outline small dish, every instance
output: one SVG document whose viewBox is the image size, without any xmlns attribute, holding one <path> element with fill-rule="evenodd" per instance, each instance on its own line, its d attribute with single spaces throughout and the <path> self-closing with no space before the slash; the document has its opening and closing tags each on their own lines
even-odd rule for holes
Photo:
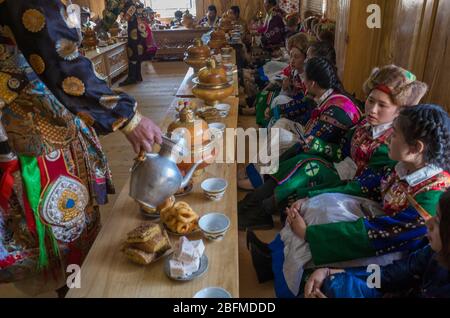
<svg viewBox="0 0 450 318">
<path fill-rule="evenodd" d="M 167 233 L 175 236 L 188 236 L 192 234 L 194 234 L 200 232 L 200 228 L 198 226 L 194 229 L 191 231 L 187 233 L 181 233 L 175 232 L 169 229 L 169 227 L 163 222 L 162 221 L 165 231 L 166 229 Z"/>
<path fill-rule="evenodd" d="M 214 241 L 219 241 L 223 239 L 231 224 L 230 220 L 225 214 L 219 213 L 210 213 L 201 217 L 199 221 L 199 226 L 204 236 L 208 239 Z"/>
<path fill-rule="evenodd" d="M 232 295 L 226 290 L 220 287 L 208 287 L 199 291 L 195 294 L 193 298 L 232 298 Z"/>
<path fill-rule="evenodd" d="M 189 183 L 185 188 L 184 187 L 182 192 L 180 192 L 180 191 L 173 195 L 176 197 L 181 197 L 186 195 L 192 192 L 193 188 L 193 183 Z M 158 214 L 159 216 L 159 213 Z"/>
<path fill-rule="evenodd" d="M 208 259 L 207 257 L 204 253 L 200 259 L 200 266 L 198 271 L 186 276 L 182 277 L 172 277 L 170 273 L 170 262 L 171 258 L 166 258 L 166 260 L 164 266 L 164 271 L 167 276 L 171 279 L 179 281 L 190 281 L 203 275 L 207 271 L 208 267 Z"/>
<path fill-rule="evenodd" d="M 231 107 L 229 104 L 219 104 L 214 107 L 218 110 L 221 117 L 227 117 L 230 111 Z"/>
</svg>

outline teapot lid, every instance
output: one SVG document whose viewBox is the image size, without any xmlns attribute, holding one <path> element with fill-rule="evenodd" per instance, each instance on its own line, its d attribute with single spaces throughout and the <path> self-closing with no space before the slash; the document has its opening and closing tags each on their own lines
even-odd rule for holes
<svg viewBox="0 0 450 318">
<path fill-rule="evenodd" d="M 202 40 L 198 38 L 197 37 L 194 41 L 193 45 L 191 45 L 188 47 L 186 52 L 188 56 L 196 56 L 209 57 L 210 55 L 210 49 L 209 47 L 204 45 Z"/>
<path fill-rule="evenodd" d="M 225 69 L 221 66 L 212 58 L 207 60 L 206 67 L 202 68 L 199 72 L 198 77 L 200 84 L 207 85 L 220 85 L 228 83 L 227 77 Z"/>
</svg>

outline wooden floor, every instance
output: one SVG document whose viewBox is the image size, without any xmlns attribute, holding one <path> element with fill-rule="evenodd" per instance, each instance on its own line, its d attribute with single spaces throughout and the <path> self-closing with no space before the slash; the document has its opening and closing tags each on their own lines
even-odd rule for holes
<svg viewBox="0 0 450 318">
<path fill-rule="evenodd" d="M 140 112 L 149 117 L 157 123 L 161 122 L 168 106 L 174 98 L 175 93 L 188 69 L 183 62 L 157 62 L 143 64 L 142 69 L 144 81 L 137 85 L 129 86 L 120 89 L 136 98 Z M 134 154 L 131 147 L 125 137 L 120 132 L 100 138 L 110 163 L 116 188 L 117 195 L 129 178 L 129 170 L 133 162 Z M 258 297 L 274 297 L 273 286 L 272 282 L 261 285 L 257 283 L 256 276 L 251 263 L 250 255 L 245 245 L 245 233 L 239 232 L 239 248 L 240 296 L 249 298 Z M 10 285 L 0 286 L 0 297 L 21 297 L 25 296 Z M 255 126 L 255 117 L 248 117 L 240 116 L 238 126 L 245 128 Z M 103 221 L 107 220 L 109 211 L 116 199 L 116 195 L 112 195 L 108 205 L 101 208 Z M 269 241 L 274 239 L 275 231 L 257 232 L 263 240 Z M 246 193 L 238 192 L 238 199 L 244 198 Z M 50 294 L 41 296 L 54 297 L 55 295 Z"/>
</svg>

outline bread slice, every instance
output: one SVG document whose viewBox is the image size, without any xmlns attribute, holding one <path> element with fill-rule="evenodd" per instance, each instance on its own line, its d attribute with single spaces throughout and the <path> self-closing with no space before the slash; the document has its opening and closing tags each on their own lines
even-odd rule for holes
<svg viewBox="0 0 450 318">
<path fill-rule="evenodd" d="M 131 260 L 131 261 L 141 265 L 147 265 L 151 263 L 156 257 L 156 254 L 152 253 L 147 253 L 141 250 L 136 249 L 131 247 L 125 247 L 123 251 L 127 258 Z"/>
<path fill-rule="evenodd" d="M 157 234 L 147 241 L 146 242 L 136 243 L 131 244 L 130 247 L 149 253 L 156 253 L 161 254 L 171 248 L 169 240 L 162 234 Z"/>
<path fill-rule="evenodd" d="M 154 237 L 158 235 L 161 235 L 162 233 L 161 227 L 157 224 L 151 223 L 146 223 L 141 225 L 127 234 L 127 243 L 143 243 L 148 241 Z"/>
</svg>

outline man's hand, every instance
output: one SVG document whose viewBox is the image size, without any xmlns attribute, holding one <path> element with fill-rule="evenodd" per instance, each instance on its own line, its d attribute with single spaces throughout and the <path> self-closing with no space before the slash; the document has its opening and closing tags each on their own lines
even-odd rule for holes
<svg viewBox="0 0 450 318">
<path fill-rule="evenodd" d="M 137 127 L 128 134 L 126 136 L 132 145 L 134 150 L 138 154 L 141 150 L 145 150 L 147 152 L 151 152 L 154 143 L 161 144 L 162 142 L 162 133 L 160 129 L 152 120 L 148 118 L 143 116 Z"/>
</svg>

